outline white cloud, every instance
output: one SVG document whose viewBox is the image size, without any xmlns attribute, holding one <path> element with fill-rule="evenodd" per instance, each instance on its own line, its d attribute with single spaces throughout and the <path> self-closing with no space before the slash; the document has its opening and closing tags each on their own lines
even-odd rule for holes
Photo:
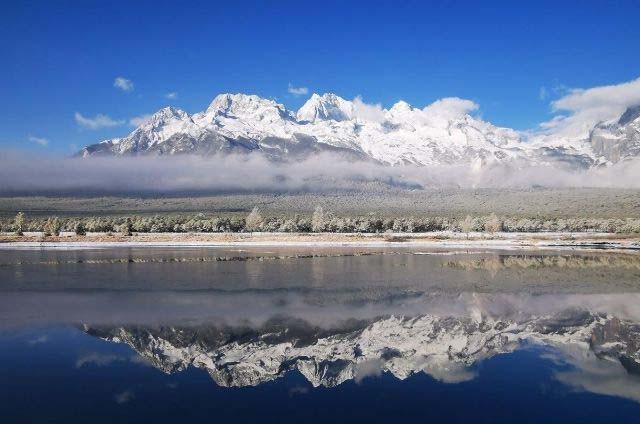
<svg viewBox="0 0 640 424">
<path fill-rule="evenodd" d="M 109 365 L 115 362 L 121 361 L 125 361 L 127 359 L 119 355 L 111 354 L 105 354 L 94 352 L 95 353 L 90 353 L 80 357 L 76 361 L 75 368 L 81 368 L 88 364 L 92 364 L 96 366 L 101 367 Z"/>
<path fill-rule="evenodd" d="M 120 393 L 117 393 L 114 397 L 116 403 L 121 404 L 127 403 L 134 399 L 135 396 L 132 390 L 126 390 Z"/>
<path fill-rule="evenodd" d="M 139 116 L 131 118 L 129 121 L 129 125 L 133 127 L 138 127 L 144 124 L 149 121 L 149 119 L 153 116 L 150 114 L 144 114 Z"/>
<path fill-rule="evenodd" d="M 379 122 L 384 122 L 386 118 L 385 115 L 385 111 L 381 105 L 382 104 L 368 104 L 362 101 L 361 96 L 358 96 L 352 100 L 353 106 L 353 116 L 362 120 L 368 121 Z"/>
<path fill-rule="evenodd" d="M 417 122 L 421 122 L 426 125 L 439 128 L 447 128 L 452 120 L 459 119 L 479 108 L 478 104 L 470 100 L 453 97 L 448 97 L 437 100 L 423 108 L 422 110 L 416 109 L 412 112 Z"/>
<path fill-rule="evenodd" d="M 290 83 L 289 82 L 287 92 L 295 96 L 306 95 L 309 93 L 309 89 L 306 87 L 295 87 Z"/>
<path fill-rule="evenodd" d="M 103 128 L 113 127 L 121 125 L 125 122 L 121 120 L 115 120 L 108 116 L 103 114 L 96 114 L 93 118 L 84 116 L 80 113 L 76 112 L 74 116 L 76 123 L 81 126 L 88 129 L 93 130 L 97 130 Z"/>
<path fill-rule="evenodd" d="M 449 119 L 455 119 L 463 116 L 478 109 L 480 107 L 476 103 L 470 100 L 458 98 L 459 97 L 450 97 L 437 100 L 424 108 L 423 112 L 429 116 L 439 117 Z"/>
<path fill-rule="evenodd" d="M 28 138 L 29 141 L 32 142 L 39 144 L 39 145 L 44 147 L 48 146 L 49 142 L 50 141 L 46 138 L 38 137 L 31 135 L 29 135 Z"/>
<path fill-rule="evenodd" d="M 177 99 L 178 95 L 178 93 L 176 92 L 170 92 L 166 94 L 165 95 L 164 97 L 171 100 Z"/>
<path fill-rule="evenodd" d="M 539 99 L 541 100 L 545 100 L 549 97 L 549 93 L 546 87 L 545 86 L 541 86 L 539 90 Z"/>
<path fill-rule="evenodd" d="M 384 365 L 384 361 L 381 359 L 373 359 L 371 360 L 364 361 L 358 364 L 354 378 L 355 383 L 360 384 L 365 378 L 372 377 L 377 377 L 381 376 Z"/>
<path fill-rule="evenodd" d="M 97 352 L 92 352 L 79 357 L 76 361 L 75 367 L 79 369 L 87 365 L 93 365 L 99 367 L 103 367 L 119 362 L 129 362 L 141 365 L 148 365 L 145 359 L 137 355 L 129 356 L 131 357 L 113 354 L 105 354 Z"/>
<path fill-rule="evenodd" d="M 567 344 L 559 348 L 559 352 L 551 352 L 549 358 L 561 364 L 565 363 L 571 366 L 567 369 L 562 369 L 554 373 L 554 378 L 576 390 L 592 393 L 629 399 L 640 403 L 640 381 L 633 375 L 627 371 L 619 361 L 602 359 L 590 352 L 585 352 L 583 345 Z"/>
<path fill-rule="evenodd" d="M 562 97 L 551 103 L 552 112 L 559 113 L 548 121 L 542 123 L 540 126 L 544 133 L 572 138 L 586 138 L 590 130 L 599 122 L 618 118 L 628 107 L 640 104 L 640 78 L 634 80 L 616 85 L 600 86 L 587 89 L 571 89 Z"/>
<path fill-rule="evenodd" d="M 289 390 L 289 397 L 292 397 L 298 395 L 303 395 L 309 393 L 309 389 L 308 387 L 300 386 L 295 386 Z"/>
<path fill-rule="evenodd" d="M 35 345 L 45 343 L 49 341 L 49 337 L 47 335 L 43 335 L 28 341 L 27 343 L 30 345 Z"/>
<path fill-rule="evenodd" d="M 133 81 L 123 77 L 116 77 L 113 84 L 114 87 L 119 89 L 123 91 L 129 92 L 134 90 L 134 85 Z"/>
<path fill-rule="evenodd" d="M 427 125 L 437 126 L 448 125 L 450 120 L 460 118 L 478 109 L 479 105 L 472 101 L 455 97 L 441 98 L 421 109 L 414 108 L 407 112 L 415 122 L 420 122 Z M 388 110 L 384 109 L 380 104 L 366 104 L 359 95 L 352 100 L 353 108 L 353 117 L 359 118 L 363 120 L 377 122 L 384 122 L 387 118 Z"/>
</svg>

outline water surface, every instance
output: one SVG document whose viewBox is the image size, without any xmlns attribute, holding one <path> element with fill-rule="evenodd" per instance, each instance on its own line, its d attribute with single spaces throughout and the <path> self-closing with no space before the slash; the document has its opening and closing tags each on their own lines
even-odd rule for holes
<svg viewBox="0 0 640 424">
<path fill-rule="evenodd" d="M 292 249 L 185 248 L 181 249 L 122 248 L 81 250 L 0 250 L 0 414 L 10 422 L 161 422 L 219 420 L 274 422 L 434 421 L 439 422 L 558 422 L 569 423 L 640 422 L 640 257 L 634 254 L 598 252 L 326 248 Z"/>
</svg>

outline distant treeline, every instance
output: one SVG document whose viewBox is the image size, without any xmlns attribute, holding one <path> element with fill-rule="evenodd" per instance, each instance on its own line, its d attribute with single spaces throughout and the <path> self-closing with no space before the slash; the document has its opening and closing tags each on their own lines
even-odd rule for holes
<svg viewBox="0 0 640 424">
<path fill-rule="evenodd" d="M 13 219 L 0 220 L 0 231 L 19 233 L 29 231 L 44 232 L 49 235 L 56 235 L 63 231 L 73 231 L 80 235 L 89 232 L 116 232 L 128 235 L 132 233 L 199 232 L 209 233 L 232 232 L 307 232 L 364 233 L 404 232 L 409 233 L 445 231 L 464 232 L 581 232 L 640 233 L 640 219 L 549 218 L 551 219 L 500 217 L 494 214 L 476 217 L 465 217 L 389 218 L 369 216 L 350 217 L 336 216 L 318 207 L 311 216 L 296 215 L 291 217 L 273 216 L 263 217 L 259 209 L 255 208 L 244 218 L 238 217 L 234 218 L 210 216 L 203 213 L 189 214 L 143 216 L 135 215 L 130 216 L 61 218 L 57 217 L 28 217 L 20 213 Z"/>
</svg>

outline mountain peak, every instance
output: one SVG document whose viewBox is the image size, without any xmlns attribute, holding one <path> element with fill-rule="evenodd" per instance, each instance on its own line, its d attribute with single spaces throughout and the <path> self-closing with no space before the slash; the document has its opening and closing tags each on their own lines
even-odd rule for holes
<svg viewBox="0 0 640 424">
<path fill-rule="evenodd" d="M 208 115 L 224 115 L 222 116 L 232 115 L 238 117 L 256 117 L 260 120 L 266 117 L 272 119 L 287 119 L 291 118 L 291 114 L 283 105 L 278 103 L 273 100 L 263 98 L 256 95 L 238 94 L 233 94 L 227 93 L 216 96 L 205 112 Z"/>
<path fill-rule="evenodd" d="M 264 99 L 256 95 L 249 95 L 240 93 L 236 94 L 228 93 L 220 94 L 215 97 L 209 106 L 207 110 L 224 111 L 224 112 L 236 110 L 240 107 L 248 106 L 254 108 L 261 105 L 266 106 L 281 106 L 271 100 Z"/>
<path fill-rule="evenodd" d="M 172 106 L 168 106 L 161 109 L 152 115 L 151 118 L 174 118 L 183 119 L 189 116 L 185 111 L 179 109 Z"/>
<path fill-rule="evenodd" d="M 351 119 L 353 112 L 353 106 L 352 102 L 346 100 L 332 93 L 326 93 L 321 96 L 314 93 L 304 105 L 298 110 L 297 115 L 298 120 L 303 121 L 311 122 L 328 120 L 341 121 Z"/>
<path fill-rule="evenodd" d="M 171 124 L 178 122 L 189 120 L 189 115 L 184 111 L 170 106 L 168 106 L 161 109 L 156 112 L 143 122 L 140 124 L 139 129 L 152 130 Z"/>
</svg>

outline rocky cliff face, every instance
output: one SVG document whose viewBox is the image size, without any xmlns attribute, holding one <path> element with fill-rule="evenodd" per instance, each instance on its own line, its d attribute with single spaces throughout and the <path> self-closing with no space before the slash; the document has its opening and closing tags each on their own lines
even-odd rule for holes
<svg viewBox="0 0 640 424">
<path fill-rule="evenodd" d="M 608 163 L 615 163 L 620 161 L 638 157 L 640 154 L 640 105 L 628 109 L 618 120 L 601 123 L 594 128 L 589 137 L 589 142 L 593 149 L 595 155 Z"/>
</svg>

